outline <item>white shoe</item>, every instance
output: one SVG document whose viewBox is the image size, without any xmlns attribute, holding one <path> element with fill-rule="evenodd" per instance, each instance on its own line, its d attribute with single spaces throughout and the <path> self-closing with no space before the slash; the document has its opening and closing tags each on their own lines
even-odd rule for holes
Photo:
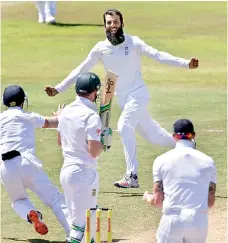
<svg viewBox="0 0 228 243">
<path fill-rule="evenodd" d="M 45 23 L 45 18 L 40 14 L 39 13 L 38 22 L 39 23 Z"/>
<path fill-rule="evenodd" d="M 50 17 L 46 17 L 45 22 L 48 24 L 52 24 L 56 23 L 56 21 L 54 17 L 52 16 L 48 16 Z"/>
<path fill-rule="evenodd" d="M 132 174 L 132 173 L 129 175 L 124 175 L 122 179 L 118 181 L 117 180 L 114 184 L 114 186 L 121 188 L 137 188 L 139 187 L 138 178 L 136 174 Z"/>
</svg>

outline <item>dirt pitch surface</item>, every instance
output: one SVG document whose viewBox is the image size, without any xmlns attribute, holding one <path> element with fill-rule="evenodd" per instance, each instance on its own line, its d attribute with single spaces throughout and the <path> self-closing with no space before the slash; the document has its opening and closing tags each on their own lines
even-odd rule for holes
<svg viewBox="0 0 228 243">
<path fill-rule="evenodd" d="M 227 235 L 227 209 L 219 209 L 216 205 L 215 208 L 210 211 L 209 216 L 209 231 L 207 239 L 207 243 L 223 243 L 228 242 Z M 142 234 L 135 237 L 131 236 L 127 236 L 122 240 L 118 242 L 120 243 L 155 243 L 156 241 L 155 237 L 156 231 L 155 229 L 152 229 L 151 232 L 142 232 Z"/>
</svg>

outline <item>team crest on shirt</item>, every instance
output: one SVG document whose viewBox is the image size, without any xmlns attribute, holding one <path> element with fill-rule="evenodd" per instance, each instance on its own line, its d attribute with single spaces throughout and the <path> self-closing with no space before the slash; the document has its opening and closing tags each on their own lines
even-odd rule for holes
<svg viewBox="0 0 228 243">
<path fill-rule="evenodd" d="M 100 136 L 101 134 L 101 130 L 102 129 L 98 128 L 96 130 L 97 135 Z"/>
<path fill-rule="evenodd" d="M 129 53 L 129 49 L 127 45 L 125 48 L 125 55 L 128 55 Z"/>
<path fill-rule="evenodd" d="M 92 196 L 96 196 L 96 189 L 93 189 L 92 192 Z"/>
</svg>

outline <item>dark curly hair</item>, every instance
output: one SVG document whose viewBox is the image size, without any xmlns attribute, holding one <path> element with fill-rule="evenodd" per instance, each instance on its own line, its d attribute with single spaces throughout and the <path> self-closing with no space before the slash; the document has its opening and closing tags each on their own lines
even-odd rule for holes
<svg viewBox="0 0 228 243">
<path fill-rule="evenodd" d="M 117 15 L 118 15 L 120 19 L 121 23 L 122 26 L 123 22 L 123 18 L 122 14 L 119 10 L 115 9 L 109 9 L 105 11 L 103 15 L 104 25 L 105 27 L 106 25 L 106 15 L 112 15 L 110 16 Z"/>
</svg>

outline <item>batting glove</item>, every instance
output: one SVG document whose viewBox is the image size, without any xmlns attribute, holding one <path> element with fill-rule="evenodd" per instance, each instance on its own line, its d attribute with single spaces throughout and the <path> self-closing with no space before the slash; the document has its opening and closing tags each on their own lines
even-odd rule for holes
<svg viewBox="0 0 228 243">
<path fill-rule="evenodd" d="M 110 128 L 106 128 L 106 130 L 105 128 L 101 134 L 101 141 L 104 147 L 104 151 L 106 151 L 110 149 L 112 141 L 112 129 Z"/>
</svg>

